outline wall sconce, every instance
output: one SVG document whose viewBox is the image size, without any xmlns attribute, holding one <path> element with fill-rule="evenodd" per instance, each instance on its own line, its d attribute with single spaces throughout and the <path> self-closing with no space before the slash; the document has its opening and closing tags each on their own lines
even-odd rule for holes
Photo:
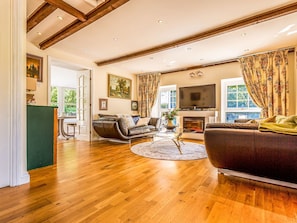
<svg viewBox="0 0 297 223">
<path fill-rule="evenodd" d="M 202 71 L 198 70 L 199 71 L 189 73 L 189 75 L 191 78 L 195 78 L 203 76 L 204 74 Z"/>
</svg>

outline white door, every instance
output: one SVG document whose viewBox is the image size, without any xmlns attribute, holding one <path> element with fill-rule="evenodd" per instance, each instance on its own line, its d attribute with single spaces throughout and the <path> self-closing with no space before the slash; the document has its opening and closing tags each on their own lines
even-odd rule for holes
<svg viewBox="0 0 297 223">
<path fill-rule="evenodd" d="M 91 86 L 91 77 L 90 70 L 84 70 L 78 72 L 77 79 L 78 83 L 77 88 L 77 131 L 78 129 L 77 138 L 79 140 L 90 141 L 91 139 Z"/>
</svg>

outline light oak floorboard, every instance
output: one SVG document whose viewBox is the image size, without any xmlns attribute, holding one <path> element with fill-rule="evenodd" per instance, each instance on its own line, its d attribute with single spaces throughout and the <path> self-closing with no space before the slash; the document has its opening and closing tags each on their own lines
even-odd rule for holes
<svg viewBox="0 0 297 223">
<path fill-rule="evenodd" d="M 155 223 L 196 223 L 219 223 L 243 223 L 247 222 L 288 223 L 297 222 L 297 190 L 293 189 L 220 174 L 210 163 L 208 159 L 189 161 L 170 161 L 150 159 L 138 156 L 130 152 L 129 144 L 122 144 L 104 141 L 94 142 L 84 142 L 72 139 L 58 142 L 57 157 L 57 165 L 36 169 L 30 171 L 31 183 L 16 187 L 0 189 L 0 222 L 34 223 L 43 222 L 49 223 L 56 222 L 66 223 L 71 222 L 93 222 L 114 223 L 118 222 Z M 150 139 L 140 139 L 132 141 L 133 145 Z M 203 141 L 185 140 L 194 142 L 203 143 Z"/>
</svg>

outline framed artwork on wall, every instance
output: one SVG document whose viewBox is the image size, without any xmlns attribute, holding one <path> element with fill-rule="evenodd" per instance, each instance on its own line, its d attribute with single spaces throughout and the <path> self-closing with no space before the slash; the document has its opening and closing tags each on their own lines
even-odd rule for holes
<svg viewBox="0 0 297 223">
<path fill-rule="evenodd" d="M 43 80 L 43 72 L 42 74 L 43 66 L 43 58 L 41 57 L 29 54 L 27 54 L 26 67 L 26 76 L 29 77 L 36 78 L 38 82 L 42 82 Z"/>
<path fill-rule="evenodd" d="M 131 92 L 132 84 L 132 80 L 127 78 L 122 77 L 111 74 L 108 74 L 108 97 L 117 98 L 127 99 L 131 99 Z"/>
<path fill-rule="evenodd" d="M 108 100 L 106 99 L 99 99 L 99 110 L 107 110 L 108 108 Z"/>
<path fill-rule="evenodd" d="M 138 111 L 138 101 L 131 101 L 131 110 L 134 111 Z"/>
</svg>

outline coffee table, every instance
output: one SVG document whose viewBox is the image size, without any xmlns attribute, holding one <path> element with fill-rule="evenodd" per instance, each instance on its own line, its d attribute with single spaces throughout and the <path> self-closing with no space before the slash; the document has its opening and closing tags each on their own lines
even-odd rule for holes
<svg viewBox="0 0 297 223">
<path fill-rule="evenodd" d="M 153 141 L 152 144 L 158 141 L 163 140 L 171 140 L 176 146 L 180 153 L 181 154 L 182 154 L 181 147 L 181 143 L 184 144 L 182 139 L 181 137 L 182 133 L 181 132 L 167 131 L 163 131 L 165 132 L 160 132 L 156 133 L 153 137 Z"/>
</svg>

